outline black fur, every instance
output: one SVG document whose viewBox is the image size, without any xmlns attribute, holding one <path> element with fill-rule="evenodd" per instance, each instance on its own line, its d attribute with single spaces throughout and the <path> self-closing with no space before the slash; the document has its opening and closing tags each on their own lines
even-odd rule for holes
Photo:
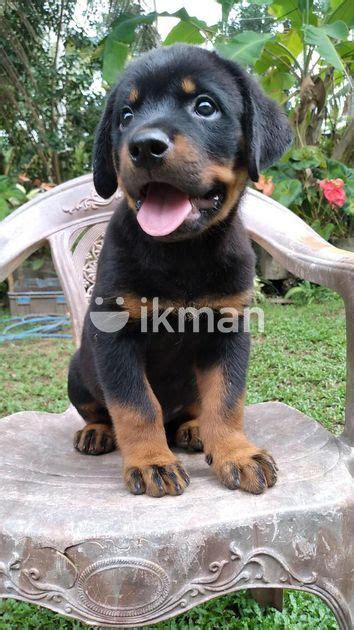
<svg viewBox="0 0 354 630">
<path fill-rule="evenodd" d="M 184 45 L 177 45 L 172 47 L 155 50 L 147 54 L 131 65 L 119 84 L 113 89 L 108 99 L 104 114 L 97 130 L 94 152 L 93 168 L 96 191 L 106 199 L 113 194 L 117 186 L 117 177 L 113 166 L 112 153 L 116 154 L 121 140 L 119 130 L 119 110 L 126 100 L 130 89 L 136 84 L 140 84 L 142 100 L 152 92 L 156 99 L 155 103 L 148 102 L 145 116 L 147 120 L 163 118 L 165 114 L 161 99 L 168 91 L 169 86 L 178 84 L 178 77 L 196 76 L 201 93 L 211 93 L 222 98 L 225 108 L 225 115 L 222 126 L 216 126 L 215 133 L 209 135 L 210 149 L 214 157 L 232 157 L 243 162 L 248 169 L 250 178 L 254 181 L 258 181 L 259 171 L 269 166 L 281 156 L 291 143 L 292 135 L 289 124 L 284 113 L 273 100 L 267 98 L 258 85 L 238 64 L 222 58 L 215 53 L 198 48 Z M 166 107 L 169 125 L 180 121 L 175 119 L 170 107 Z M 177 112 L 183 128 L 188 122 L 182 112 Z M 189 128 L 192 135 L 198 136 L 198 129 Z"/>
<path fill-rule="evenodd" d="M 243 128 L 246 140 L 247 161 L 249 176 L 252 181 L 257 181 L 259 177 L 259 172 L 277 161 L 290 145 L 292 138 L 290 126 L 285 114 L 274 101 L 266 97 L 256 82 L 239 66 L 233 62 L 226 60 L 222 60 L 225 66 L 241 87 L 245 106 L 243 118 Z"/>
<path fill-rule="evenodd" d="M 225 407 L 232 406 L 244 390 L 249 350 L 248 334 L 242 331 L 225 334 L 208 332 L 204 321 L 198 334 L 193 332 L 191 320 L 186 322 L 186 332 L 141 333 L 138 319 L 131 319 L 123 329 L 114 333 L 99 332 L 90 319 L 90 312 L 117 311 L 115 298 L 129 294 L 188 304 L 197 303 L 198 299 L 216 296 L 234 296 L 249 289 L 253 285 L 254 257 L 250 243 L 236 211 L 237 202 L 220 221 L 216 211 L 204 213 L 198 224 L 181 232 L 176 238 L 156 239 L 144 233 L 136 220 L 136 212 L 123 199 L 110 221 L 98 266 L 95 289 L 85 322 L 81 347 L 73 360 L 69 382 L 69 397 L 79 410 L 83 400 L 96 401 L 101 410 L 113 401 L 136 408 L 152 423 L 155 412 L 150 402 L 144 379 L 146 377 L 162 406 L 166 423 L 170 422 L 198 397 L 195 374 L 196 366 L 202 371 L 219 364 L 228 376 L 228 389 L 225 393 Z M 193 197 L 201 197 L 208 192 L 201 183 L 203 164 L 208 161 L 217 164 L 231 163 L 234 170 L 247 169 L 250 177 L 256 181 L 260 170 L 275 161 L 288 146 L 292 135 L 285 117 L 276 104 L 265 96 L 253 79 L 237 65 L 203 49 L 187 46 L 175 46 L 151 52 L 132 64 L 109 97 L 97 134 L 94 151 L 94 181 L 97 192 L 106 199 L 114 193 L 121 170 L 121 153 L 136 131 L 145 125 L 157 127 L 169 135 L 172 142 L 180 135 L 197 149 L 201 163 L 187 169 L 183 163 L 152 173 L 138 171 L 130 178 L 124 175 L 121 182 L 130 196 L 137 200 L 141 186 L 152 179 L 177 185 Z M 220 115 L 214 122 L 197 119 L 191 109 L 195 95 L 185 94 L 181 88 L 181 81 L 188 76 L 196 85 L 198 94 L 211 95 L 219 105 Z M 132 88 L 138 89 L 139 98 L 134 107 L 135 118 L 126 129 L 120 129 L 120 111 L 128 102 Z M 168 320 L 175 327 L 177 318 L 173 313 Z M 104 299 L 101 305 L 94 303 L 97 297 Z M 101 421 L 108 421 L 106 410 Z"/>
</svg>

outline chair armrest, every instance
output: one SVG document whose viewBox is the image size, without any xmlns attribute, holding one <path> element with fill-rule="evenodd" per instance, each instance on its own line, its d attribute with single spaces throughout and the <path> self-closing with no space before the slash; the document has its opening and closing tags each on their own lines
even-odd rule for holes
<svg viewBox="0 0 354 630">
<path fill-rule="evenodd" d="M 354 252 L 342 250 L 331 245 L 321 237 L 301 219 L 291 211 L 272 199 L 254 190 L 249 189 L 243 199 L 240 211 L 243 222 L 251 238 L 259 244 L 287 269 L 295 275 L 335 290 L 345 299 L 353 291 L 354 271 Z"/>
<path fill-rule="evenodd" d="M 103 199 L 98 196 L 93 187 L 92 175 L 88 174 L 68 181 L 46 192 L 39 195 L 13 212 L 0 223 L 0 282 L 4 279 L 15 269 L 32 253 L 49 240 L 51 236 L 72 226 L 83 226 L 85 222 L 93 224 L 109 220 L 111 214 L 116 207 L 119 196 L 119 191 L 109 200 Z"/>
<path fill-rule="evenodd" d="M 342 436 L 342 440 L 354 448 L 354 253 L 336 248 L 323 239 L 302 220 L 289 210 L 270 198 L 254 190 L 248 189 L 242 201 L 240 211 L 243 222 L 251 238 L 259 244 L 287 269 L 297 276 L 328 287 L 341 295 L 344 300 L 346 311 L 347 349 L 346 425 Z"/>
</svg>

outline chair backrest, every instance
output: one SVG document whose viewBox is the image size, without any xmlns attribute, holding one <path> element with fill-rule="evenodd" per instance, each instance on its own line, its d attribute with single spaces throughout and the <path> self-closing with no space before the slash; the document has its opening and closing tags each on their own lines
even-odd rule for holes
<svg viewBox="0 0 354 630">
<path fill-rule="evenodd" d="M 105 230 L 110 217 L 117 205 L 120 195 L 118 191 L 109 201 L 99 197 L 93 187 L 92 177 L 87 175 L 65 183 L 46 193 L 39 195 L 30 202 L 22 206 L 3 221 L 0 225 L 0 277 L 4 278 L 32 253 L 46 242 L 49 242 L 53 260 L 72 318 L 75 343 L 79 344 L 83 320 L 94 284 L 97 260 L 103 241 Z"/>
<path fill-rule="evenodd" d="M 91 175 L 86 175 L 67 182 L 37 197 L 14 212 L 0 223 L 0 280 L 6 277 L 24 260 L 46 242 L 50 243 L 54 263 L 71 311 L 75 335 L 78 340 L 83 318 L 95 279 L 95 268 L 107 224 L 121 197 L 119 189 L 108 201 L 103 199 L 95 192 Z M 273 200 L 252 189 L 247 189 L 239 210 L 244 224 L 252 239 L 260 244 L 288 269 L 301 277 L 306 267 L 306 276 L 314 281 L 339 291 L 335 277 L 331 278 L 326 269 L 321 269 L 317 256 L 312 271 L 304 258 L 313 255 L 314 251 L 331 247 L 322 238 L 293 213 Z"/>
<path fill-rule="evenodd" d="M 91 175 L 86 175 L 67 182 L 37 197 L 14 212 L 0 224 L 0 279 L 5 277 L 27 257 L 45 242 L 49 242 L 55 267 L 71 313 L 75 342 L 79 344 L 83 319 L 94 283 L 96 265 L 107 224 L 111 215 L 116 208 L 121 195 L 119 191 L 108 200 L 101 199 L 95 192 Z M 270 250 L 274 240 L 277 258 L 289 268 L 294 267 L 294 261 L 290 256 L 291 250 L 281 237 L 277 240 L 277 229 L 284 235 L 284 230 L 294 234 L 298 228 L 303 239 L 304 230 L 308 232 L 309 238 L 326 243 L 290 211 L 256 191 L 248 189 L 241 207 L 242 218 L 252 238 Z M 277 221 L 271 220 L 267 226 L 270 206 L 273 214 L 276 209 L 279 215 Z M 283 257 L 279 251 L 280 241 L 283 240 Z M 327 284 L 327 277 L 314 280 Z M 301 270 L 298 265 L 296 271 L 301 276 Z"/>
<path fill-rule="evenodd" d="M 0 223 L 0 281 L 4 279 L 30 255 L 46 242 L 50 243 L 54 264 L 66 298 L 72 318 L 75 343 L 79 345 L 83 320 L 95 280 L 96 264 L 110 216 L 117 207 L 121 195 L 119 191 L 107 201 L 99 197 L 93 187 L 92 175 L 86 175 L 67 182 L 35 198 L 15 211 Z M 346 303 L 348 348 L 347 353 L 347 384 L 346 427 L 344 435 L 349 443 L 354 444 L 354 255 L 331 246 L 292 212 L 275 201 L 252 189 L 247 189 L 239 210 L 243 222 L 251 238 L 265 248 L 282 265 L 296 275 L 331 288 L 342 295 Z"/>
</svg>

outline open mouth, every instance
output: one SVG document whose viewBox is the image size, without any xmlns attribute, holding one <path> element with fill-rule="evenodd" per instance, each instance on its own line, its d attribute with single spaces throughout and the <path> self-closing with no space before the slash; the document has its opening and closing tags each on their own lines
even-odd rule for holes
<svg viewBox="0 0 354 630">
<path fill-rule="evenodd" d="M 184 192 L 168 184 L 159 182 L 150 182 L 141 190 L 141 196 L 136 203 L 136 208 L 138 212 L 137 217 L 139 224 L 143 231 L 152 236 L 165 236 L 172 233 L 186 221 L 191 222 L 195 221 L 205 213 L 209 214 L 220 209 L 224 201 L 225 196 L 224 192 L 224 188 L 219 185 L 213 187 L 204 197 L 193 197 L 189 196 Z"/>
</svg>

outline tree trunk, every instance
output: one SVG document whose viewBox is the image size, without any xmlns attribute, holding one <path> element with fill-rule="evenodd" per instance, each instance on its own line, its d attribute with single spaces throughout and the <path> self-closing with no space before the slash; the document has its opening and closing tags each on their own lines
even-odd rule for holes
<svg viewBox="0 0 354 630">
<path fill-rule="evenodd" d="M 354 117 L 347 127 L 341 139 L 334 147 L 332 153 L 332 158 L 343 162 L 348 165 L 351 163 L 354 158 Z"/>
</svg>

